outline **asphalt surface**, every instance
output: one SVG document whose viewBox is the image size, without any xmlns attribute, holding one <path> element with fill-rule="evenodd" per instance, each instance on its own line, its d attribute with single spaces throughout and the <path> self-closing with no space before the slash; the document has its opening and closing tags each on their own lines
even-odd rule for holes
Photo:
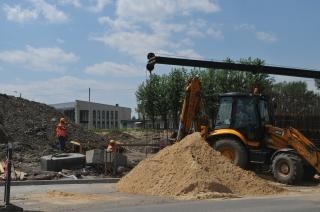
<svg viewBox="0 0 320 212">
<path fill-rule="evenodd" d="M 297 191 L 289 194 L 278 196 L 249 197 L 234 199 L 220 199 L 196 201 L 181 201 L 156 197 L 136 195 L 132 195 L 115 192 L 114 184 L 110 183 L 102 183 L 100 184 L 75 184 L 55 185 L 13 186 L 11 194 L 11 202 L 23 208 L 28 211 L 92 211 L 114 211 L 118 212 L 123 211 L 141 212 L 148 211 L 165 211 L 190 212 L 199 211 L 204 212 L 208 211 L 231 212 L 284 212 L 288 211 L 293 212 L 311 212 L 320 211 L 320 186 L 316 185 L 303 187 L 299 187 Z M 0 195 L 3 195 L 4 188 L 0 187 Z"/>
</svg>

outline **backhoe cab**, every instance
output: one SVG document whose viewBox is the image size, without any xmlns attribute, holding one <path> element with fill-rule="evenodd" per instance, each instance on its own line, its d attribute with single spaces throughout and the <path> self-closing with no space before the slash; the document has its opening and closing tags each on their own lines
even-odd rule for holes
<svg viewBox="0 0 320 212">
<path fill-rule="evenodd" d="M 268 109 L 268 103 L 266 97 L 258 95 L 252 95 L 237 93 L 229 93 L 220 95 L 220 101 L 219 108 L 216 119 L 215 124 L 215 129 L 233 129 L 239 131 L 249 141 L 253 142 L 261 139 L 264 129 L 264 125 L 270 123 L 270 119 Z"/>
<path fill-rule="evenodd" d="M 208 131 L 208 124 L 202 109 L 201 94 L 201 84 L 198 78 L 192 78 L 188 83 L 180 117 L 180 123 L 177 140 L 179 141 L 185 136 L 193 131 L 200 131 L 210 145 L 232 161 L 236 165 L 245 168 L 250 164 L 257 164 L 263 167 L 270 167 L 275 178 L 280 182 L 288 184 L 293 184 L 298 182 L 304 177 L 313 177 L 315 173 L 320 173 L 320 149 L 311 141 L 304 136 L 297 130 L 291 127 L 283 129 L 273 126 L 271 122 L 268 99 L 264 96 L 255 91 L 250 94 L 232 93 L 228 93 L 220 95 L 220 103 L 214 127 L 211 131 Z M 312 70 L 293 69 L 280 67 L 262 66 L 253 66 L 241 64 L 228 63 L 209 61 L 193 60 L 180 58 L 160 57 L 151 53 L 147 56 L 149 60 L 147 68 L 151 73 L 156 63 L 163 64 L 189 66 L 196 67 L 225 69 L 237 71 L 250 71 L 263 73 L 316 78 L 320 79 L 320 72 Z"/>
</svg>

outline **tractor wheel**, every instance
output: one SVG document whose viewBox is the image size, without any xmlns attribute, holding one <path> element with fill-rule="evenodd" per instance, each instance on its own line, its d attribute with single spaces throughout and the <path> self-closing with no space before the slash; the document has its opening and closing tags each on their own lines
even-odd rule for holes
<svg viewBox="0 0 320 212">
<path fill-rule="evenodd" d="M 234 164 L 242 168 L 244 168 L 247 166 L 248 158 L 246 150 L 244 146 L 239 142 L 235 140 L 231 139 L 223 139 L 216 141 L 214 144 L 214 149 L 220 152 L 221 152 L 221 154 L 231 160 L 233 164 Z"/>
<path fill-rule="evenodd" d="M 295 184 L 299 182 L 302 179 L 303 175 L 303 163 L 301 159 L 298 155 L 285 153 L 281 153 L 277 155 L 276 155 L 272 162 L 272 169 L 274 177 L 280 182 L 286 184 Z"/>
</svg>

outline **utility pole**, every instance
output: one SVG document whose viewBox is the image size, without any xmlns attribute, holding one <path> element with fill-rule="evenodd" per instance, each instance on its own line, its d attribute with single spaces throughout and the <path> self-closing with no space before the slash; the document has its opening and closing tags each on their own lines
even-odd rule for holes
<svg viewBox="0 0 320 212">
<path fill-rule="evenodd" d="M 88 129 L 91 129 L 91 98 L 90 100 L 91 96 L 91 91 L 89 87 L 89 110 L 88 114 L 89 112 L 88 117 Z"/>
</svg>

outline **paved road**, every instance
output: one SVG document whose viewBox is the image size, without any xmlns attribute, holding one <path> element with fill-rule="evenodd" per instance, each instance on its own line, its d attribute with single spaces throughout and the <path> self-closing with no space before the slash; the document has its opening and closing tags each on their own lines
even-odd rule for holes
<svg viewBox="0 0 320 212">
<path fill-rule="evenodd" d="M 122 212 L 130 211 L 134 212 L 155 211 L 163 212 L 164 211 L 190 212 L 199 211 L 204 212 L 208 211 L 231 212 L 284 212 L 288 211 L 293 212 L 320 212 L 320 186 L 303 188 L 298 192 L 286 196 L 249 198 L 217 200 L 189 201 L 181 201 L 173 200 L 157 197 L 134 195 L 129 195 L 115 192 L 113 184 L 79 184 L 77 185 L 48 185 L 26 186 L 16 186 L 12 187 L 12 203 L 24 208 L 25 210 L 34 211 L 103 211 L 111 211 Z M 3 192 L 3 186 L 0 190 L 0 196 Z"/>
<path fill-rule="evenodd" d="M 119 212 L 144 212 L 148 211 L 161 212 L 167 211 L 184 212 L 193 212 L 197 211 L 206 212 L 210 212 L 214 211 L 221 212 L 320 212 L 320 200 L 314 201 L 304 200 L 300 199 L 276 198 L 268 199 L 249 199 L 214 201 L 215 200 L 197 201 L 189 202 L 167 203 L 155 205 L 149 205 L 130 207 L 116 208 L 108 210 L 104 210 L 103 208 L 95 208 L 98 210 L 110 211 Z"/>
</svg>

